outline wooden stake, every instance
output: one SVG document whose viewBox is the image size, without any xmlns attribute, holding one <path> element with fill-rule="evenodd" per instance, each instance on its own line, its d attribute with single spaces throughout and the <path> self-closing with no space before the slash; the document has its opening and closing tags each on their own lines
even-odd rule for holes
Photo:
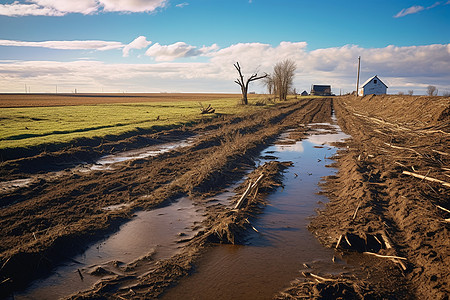
<svg viewBox="0 0 450 300">
<path fill-rule="evenodd" d="M 450 154 L 448 153 L 443 152 L 435 150 L 431 150 L 434 152 L 442 155 L 449 156 L 450 156 Z"/>
<path fill-rule="evenodd" d="M 352 218 L 353 221 L 356 217 L 358 211 L 362 202 L 362 198 L 359 202 L 357 207 Z"/>
<path fill-rule="evenodd" d="M 393 248 L 389 239 L 387 235 L 383 232 L 384 233 L 381 233 L 382 238 L 386 247 L 386 249 L 390 249 Z"/>
<path fill-rule="evenodd" d="M 378 243 L 382 246 L 383 245 L 379 239 L 378 239 L 376 235 L 373 235 L 373 236 Z"/>
<path fill-rule="evenodd" d="M 306 277 L 312 277 L 317 280 L 316 281 L 320 282 L 329 281 L 338 281 L 335 279 L 331 279 L 322 277 L 318 275 L 316 275 L 312 273 L 306 272 L 302 272 L 302 275 Z"/>
<path fill-rule="evenodd" d="M 259 188 L 259 184 L 265 174 L 263 172 L 253 184 L 250 181 L 249 185 L 246 190 L 243 194 L 238 202 L 235 207 L 235 209 L 240 209 L 242 206 L 246 198 L 255 188 Z"/>
<path fill-rule="evenodd" d="M 347 237 L 347 234 L 345 234 L 344 237 L 349 246 L 352 246 L 350 242 Z"/>
<path fill-rule="evenodd" d="M 342 234 L 340 235 L 335 248 L 336 250 L 339 246 L 343 235 Z"/>
<path fill-rule="evenodd" d="M 450 213 L 450 210 L 447 209 L 438 205 L 435 206 L 440 209 L 449 213 Z"/>
<path fill-rule="evenodd" d="M 391 144 L 387 143 L 383 143 L 386 145 L 391 147 L 395 149 L 406 150 L 412 151 L 413 152 L 419 155 L 420 156 L 422 156 L 422 154 L 421 154 L 415 150 L 410 148 L 405 147 L 395 146 Z"/>
<path fill-rule="evenodd" d="M 235 209 L 240 209 L 251 188 L 252 184 L 251 182 L 250 182 L 247 189 L 246 190 L 243 194 L 238 202 L 235 207 Z"/>
<path fill-rule="evenodd" d="M 403 171 L 403 174 L 415 177 L 421 179 L 442 184 L 443 186 L 450 187 L 450 183 L 448 183 L 444 181 L 437 179 L 429 177 L 428 177 L 418 174 L 407 171 Z"/>
<path fill-rule="evenodd" d="M 382 258 L 395 259 L 403 260 L 407 260 L 406 258 L 402 257 L 395 256 L 383 255 L 378 254 L 370 252 L 363 252 L 363 254 L 373 255 L 374 256 Z"/>
</svg>

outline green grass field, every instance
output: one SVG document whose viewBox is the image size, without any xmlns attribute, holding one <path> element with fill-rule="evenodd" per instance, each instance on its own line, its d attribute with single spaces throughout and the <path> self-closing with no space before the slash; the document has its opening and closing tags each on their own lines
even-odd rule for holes
<svg viewBox="0 0 450 300">
<path fill-rule="evenodd" d="M 234 114 L 247 113 L 266 108 L 267 105 L 255 105 L 260 98 L 252 97 L 248 106 L 237 105 L 239 97 L 234 98 L 227 98 L 215 100 L 200 99 L 204 106 L 211 104 L 216 111 L 214 115 L 201 115 L 199 102 L 189 101 L 165 102 L 126 103 L 48 107 L 1 108 L 0 116 L 0 149 L 15 148 L 27 148 L 47 144 L 66 144 L 78 138 L 86 138 L 103 137 L 109 135 L 118 135 L 134 131 L 139 128 L 144 129 L 160 128 L 162 126 L 168 127 L 192 123 L 204 118 L 210 118 L 218 114 Z"/>
</svg>

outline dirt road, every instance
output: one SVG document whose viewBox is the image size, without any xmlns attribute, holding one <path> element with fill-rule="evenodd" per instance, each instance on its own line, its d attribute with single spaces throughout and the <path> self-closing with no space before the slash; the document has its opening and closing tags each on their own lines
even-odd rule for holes
<svg viewBox="0 0 450 300">
<path fill-rule="evenodd" d="M 195 136 L 194 144 L 155 157 L 124 162 L 111 170 L 80 172 L 69 170 L 58 176 L 41 176 L 29 186 L 2 195 L 2 207 L 0 211 L 0 288 L 3 296 L 35 278 L 49 272 L 55 264 L 84 249 L 89 242 L 98 239 L 132 217 L 136 210 L 154 208 L 178 196 L 189 195 L 200 205 L 207 195 L 215 195 L 230 182 L 242 176 L 260 150 L 284 130 L 312 122 L 329 122 L 334 107 L 340 127 L 353 138 L 344 144 L 337 157 L 338 174 L 328 177 L 323 189 L 331 200 L 312 221 L 309 228 L 325 246 L 335 248 L 337 257 L 350 260 L 362 265 L 368 276 L 359 278 L 321 274 L 321 279 L 305 273 L 306 278 L 294 280 L 291 287 L 280 293 L 276 298 L 289 299 L 340 297 L 367 298 L 448 299 L 450 271 L 448 220 L 450 189 L 448 185 L 450 173 L 450 99 L 441 97 L 371 96 L 363 98 L 342 97 L 331 99 L 302 100 L 297 103 L 284 105 L 250 116 L 238 118 L 227 117 L 191 127 L 118 142 L 118 148 L 140 144 L 135 141 L 170 141 Z M 87 292 L 78 294 L 74 299 L 99 298 L 156 298 L 181 278 L 188 275 L 205 246 L 211 242 L 238 242 L 240 232 L 245 229 L 246 211 L 234 216 L 221 211 L 208 211 L 201 233 L 187 245 L 182 253 L 152 266 L 147 275 L 136 277 L 132 268 L 124 275 L 108 279 Z M 281 183 L 279 175 L 285 165 L 275 164 L 253 172 L 249 177 L 256 180 L 262 172 L 269 175 L 263 186 L 267 194 Z M 37 169 L 15 163 L 8 166 L 14 176 L 33 176 Z M 129 204 L 121 210 L 107 211 L 101 208 L 119 204 Z M 37 157 L 26 162 L 30 164 L 44 162 Z M 146 263 L 136 262 L 136 268 L 146 268 Z M 69 156 L 77 157 L 77 148 Z M 56 158 L 65 153 L 53 153 Z M 243 191 L 248 183 L 244 182 L 241 187 Z M 78 154 L 86 155 L 85 149 Z"/>
<path fill-rule="evenodd" d="M 312 221 L 310 229 L 324 245 L 335 248 L 345 256 L 354 253 L 369 252 L 392 257 L 377 257 L 370 254 L 360 262 L 368 271 L 369 278 L 360 278 L 359 284 L 371 283 L 377 298 L 447 299 L 450 291 L 450 265 L 449 212 L 450 196 L 450 151 L 450 99 L 441 97 L 367 96 L 363 98 L 345 97 L 335 99 L 334 103 L 339 125 L 352 138 L 339 153 L 336 165 L 339 170 L 338 174 L 329 178 L 324 188 L 331 201 Z M 295 286 L 290 292 L 318 296 L 310 284 Z M 348 286 L 335 280 L 324 284 L 331 290 L 349 291 Z M 354 288 L 350 289 L 357 299 L 363 298 Z M 321 291 L 328 290 L 322 286 Z"/>
<path fill-rule="evenodd" d="M 129 219 L 137 209 L 150 209 L 181 195 L 189 195 L 193 197 L 202 197 L 219 192 L 227 183 L 239 177 L 253 162 L 252 158 L 259 154 L 259 150 L 270 142 L 279 134 L 288 128 L 297 127 L 302 123 L 330 121 L 332 107 L 330 98 L 321 100 L 302 100 L 296 103 L 283 105 L 250 116 L 237 118 L 227 117 L 181 130 L 164 132 L 150 136 L 136 137 L 129 142 L 131 146 L 135 139 L 148 140 L 172 140 L 195 135 L 199 136 L 192 145 L 148 159 L 138 159 L 118 165 L 112 170 L 85 172 L 67 171 L 57 176 L 41 176 L 29 186 L 2 195 L 2 207 L 0 211 L 0 234 L 2 242 L 0 246 L 0 263 L 1 289 L 4 294 L 19 288 L 34 278 L 49 272 L 56 263 L 84 249 L 89 242 L 98 239 L 106 233 L 116 230 L 118 225 Z M 16 174 L 24 170 L 23 176 L 33 176 L 31 170 L 15 162 Z M 130 204 L 126 208 L 116 211 L 107 211 L 101 208 L 124 203 Z M 54 158 L 67 153 L 53 153 Z M 77 148 L 70 155 L 77 157 Z M 119 145 L 123 146 L 128 141 L 119 141 Z M 33 164 L 33 159 L 28 159 L 26 164 Z M 38 155 L 36 161 L 43 162 Z"/>
</svg>

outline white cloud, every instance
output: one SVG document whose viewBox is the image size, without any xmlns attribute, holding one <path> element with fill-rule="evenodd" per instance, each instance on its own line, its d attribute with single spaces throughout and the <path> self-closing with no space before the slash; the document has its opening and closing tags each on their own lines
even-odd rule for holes
<svg viewBox="0 0 450 300">
<path fill-rule="evenodd" d="M 177 4 L 176 7 L 181 8 L 185 7 L 186 6 L 190 4 L 186 2 L 182 2 L 184 3 Z"/>
<path fill-rule="evenodd" d="M 166 6 L 168 0 L 24 0 L 20 1 L 16 1 L 11 4 L 0 4 L 0 15 L 15 17 L 32 15 L 39 16 L 63 16 L 69 13 L 91 14 L 103 11 L 108 12 L 153 12 Z"/>
<path fill-rule="evenodd" d="M 438 1 L 436 2 L 430 6 L 426 7 L 416 5 L 402 10 L 394 16 L 394 18 L 398 18 L 406 16 L 406 15 L 415 14 L 421 11 L 426 10 L 432 9 L 442 4 L 442 2 Z M 450 1 L 447 1 L 444 5 L 450 4 Z"/>
<path fill-rule="evenodd" d="M 145 36 L 139 36 L 134 40 L 123 48 L 123 55 L 124 57 L 128 57 L 131 49 L 142 49 L 150 45 L 153 42 L 147 40 Z"/>
<path fill-rule="evenodd" d="M 154 62 L 143 64 L 109 64 L 97 61 L 54 62 L 44 61 L 0 61 L 0 92 L 21 92 L 24 84 L 34 86 L 34 92 L 39 87 L 41 92 L 52 91 L 55 83 L 61 90 L 65 86 L 88 92 L 101 91 L 101 86 L 110 91 L 123 90 L 141 92 L 177 91 L 182 92 L 239 92 L 239 87 L 233 82 L 237 74 L 232 64 L 239 60 L 245 76 L 255 71 L 271 73 L 275 63 L 286 58 L 291 58 L 296 62 L 297 70 L 294 85 L 298 90 L 309 90 L 310 84 L 331 84 L 336 94 L 341 89 L 349 93 L 355 89 L 356 79 L 357 57 L 361 56 L 361 82 L 377 74 L 388 85 L 390 94 L 413 89 L 415 94 L 424 93 L 427 85 L 432 84 L 445 91 L 450 81 L 450 44 L 402 47 L 392 46 L 381 48 L 363 48 L 353 45 L 308 51 L 306 42 L 283 42 L 276 46 L 258 43 L 236 44 L 216 51 L 218 46 L 199 48 L 181 42 L 166 46 L 159 45 L 152 50 L 159 59 Z M 187 57 L 188 53 L 205 56 L 205 60 L 198 62 L 191 60 L 176 62 L 171 60 L 180 57 Z M 250 86 L 252 90 L 263 91 L 263 87 L 259 83 Z"/>
<path fill-rule="evenodd" d="M 414 14 L 424 10 L 425 8 L 422 6 L 413 6 L 402 10 L 394 16 L 394 18 L 398 18 L 403 17 L 410 14 Z"/>
<path fill-rule="evenodd" d="M 442 4 L 443 3 L 439 1 L 437 2 L 436 2 L 432 5 L 428 7 L 427 8 L 427 9 L 431 9 Z"/>
<path fill-rule="evenodd" d="M 42 7 L 51 8 L 62 13 L 75 13 L 90 14 L 96 11 L 99 5 L 96 0 L 75 0 L 77 1 L 71 0 L 32 0 L 28 2 L 32 2 Z"/>
<path fill-rule="evenodd" d="M 0 4 L 0 15 L 10 16 L 12 17 L 27 16 L 31 15 L 36 16 L 62 16 L 66 13 L 61 12 L 50 7 L 43 7 L 36 4 L 22 4 L 16 1 L 11 4 Z"/>
<path fill-rule="evenodd" d="M 169 45 L 161 45 L 157 43 L 153 45 L 146 51 L 145 55 L 152 57 L 157 61 L 172 61 L 178 58 L 193 57 L 207 54 L 213 51 L 218 49 L 218 46 L 215 44 L 209 47 L 203 47 L 199 49 L 195 46 L 189 45 L 183 42 L 179 42 Z"/>
<path fill-rule="evenodd" d="M 31 42 L 24 41 L 4 40 L 0 40 L 0 46 L 5 46 L 28 47 L 38 47 L 51 49 L 70 50 L 94 50 L 103 51 L 115 49 L 120 49 L 124 47 L 123 43 L 112 41 L 99 41 L 95 40 L 81 41 L 53 41 Z"/>
<path fill-rule="evenodd" d="M 152 12 L 159 8 L 165 7 L 168 0 L 99 0 L 105 11 L 109 11 L 132 12 Z"/>
</svg>

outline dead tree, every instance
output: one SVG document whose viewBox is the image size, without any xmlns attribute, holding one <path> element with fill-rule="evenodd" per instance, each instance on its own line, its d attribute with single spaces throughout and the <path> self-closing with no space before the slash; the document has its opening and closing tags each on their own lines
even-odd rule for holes
<svg viewBox="0 0 450 300">
<path fill-rule="evenodd" d="M 201 109 L 199 110 L 201 110 L 200 114 L 211 114 L 215 113 L 215 109 L 210 105 L 212 104 L 208 104 L 208 105 L 209 106 L 205 107 L 200 103 L 199 103 L 201 107 Z"/>
<path fill-rule="evenodd" d="M 238 62 L 237 61 L 234 65 L 239 74 L 239 78 L 235 80 L 235 84 L 236 83 L 241 87 L 242 97 L 242 104 L 246 105 L 248 104 L 248 100 L 247 96 L 249 83 L 252 81 L 255 81 L 264 78 L 268 76 L 268 74 L 265 74 L 261 76 L 258 76 L 257 73 L 252 74 L 245 82 L 244 80 L 244 76 L 242 75 L 241 68 Z"/>
</svg>

